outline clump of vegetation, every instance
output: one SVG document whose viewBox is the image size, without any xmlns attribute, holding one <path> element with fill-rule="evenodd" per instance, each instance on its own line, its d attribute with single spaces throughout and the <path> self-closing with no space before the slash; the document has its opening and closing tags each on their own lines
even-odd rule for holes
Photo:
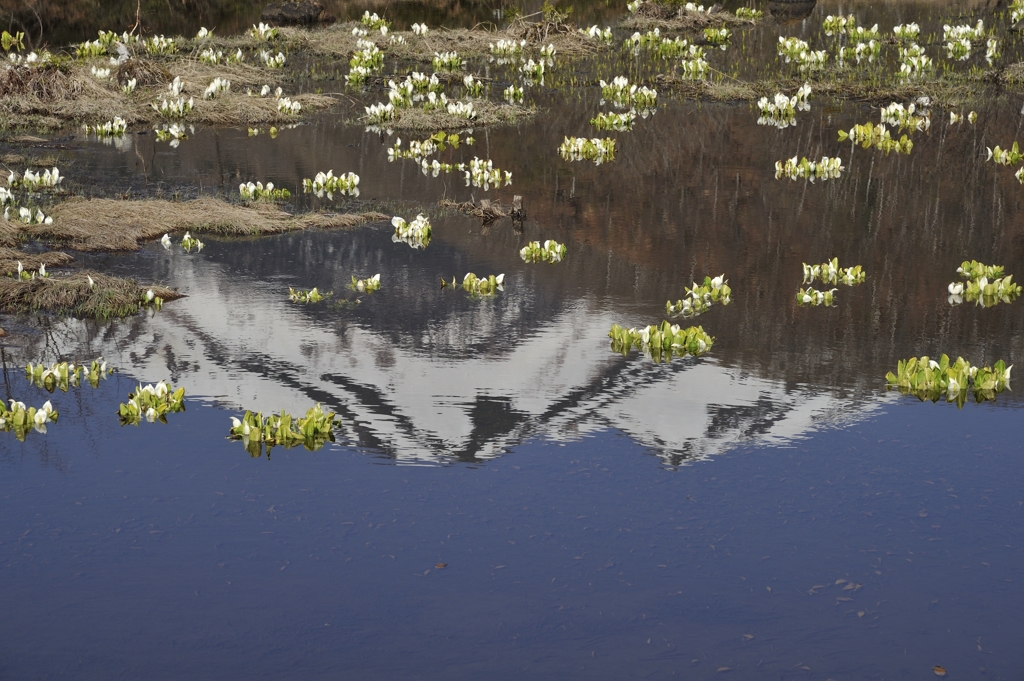
<svg viewBox="0 0 1024 681">
<path fill-rule="evenodd" d="M 105 378 L 115 370 L 101 358 L 92 361 L 88 367 L 83 364 L 68 363 L 66 361 L 49 365 L 28 363 L 26 367 L 26 379 L 35 386 L 46 390 L 51 393 L 56 389 L 66 392 L 72 387 L 79 387 L 83 375 L 93 388 L 97 388 L 100 380 Z"/>
<path fill-rule="evenodd" d="M 612 130 L 622 132 L 632 130 L 633 124 L 637 115 L 633 110 L 625 113 L 598 113 L 589 123 L 599 130 Z"/>
<path fill-rule="evenodd" d="M 672 315 L 680 315 L 684 317 L 693 317 L 701 315 L 717 303 L 727 306 L 731 301 L 731 288 L 723 274 L 713 278 L 706 276 L 703 283 L 699 285 L 694 282 L 692 287 L 684 287 L 685 297 L 674 302 L 666 301 L 666 313 Z"/>
<path fill-rule="evenodd" d="M 950 283 L 948 287 L 950 305 L 960 304 L 964 299 L 985 307 L 990 307 L 1000 303 L 1009 303 L 1017 299 L 1024 291 L 1024 287 L 1014 283 L 1012 275 L 1004 275 L 1004 267 L 994 265 L 985 265 L 974 260 L 964 261 L 957 271 L 967 281 Z"/>
<path fill-rule="evenodd" d="M 538 241 L 534 241 L 529 243 L 520 250 L 520 255 L 523 261 L 528 263 L 545 262 L 553 264 L 561 262 L 567 256 L 567 247 L 564 245 L 552 240 L 546 240 L 543 245 Z"/>
<path fill-rule="evenodd" d="M 359 176 L 350 172 L 335 177 L 331 168 L 327 173 L 319 172 L 313 179 L 303 178 L 303 190 L 307 193 L 314 193 L 318 198 L 322 198 L 326 195 L 328 199 L 332 200 L 335 192 L 345 195 L 359 197 L 358 185 L 360 180 Z"/>
<path fill-rule="evenodd" d="M 317 287 L 307 291 L 301 289 L 297 290 L 289 287 L 289 300 L 293 302 L 306 304 L 319 302 L 326 298 L 334 294 L 331 292 L 320 293 Z"/>
<path fill-rule="evenodd" d="M 815 307 L 822 305 L 826 307 L 830 307 L 836 304 L 836 292 L 840 289 L 830 289 L 826 291 L 820 291 L 808 287 L 797 292 L 797 304 L 801 306 L 808 305 Z"/>
<path fill-rule="evenodd" d="M 840 267 L 838 263 L 838 257 L 820 264 L 810 265 L 802 262 L 803 274 L 803 283 L 810 284 L 819 279 L 822 283 L 835 285 L 841 283 L 851 286 L 865 282 L 866 275 L 861 265 L 845 268 Z"/>
<path fill-rule="evenodd" d="M 162 423 L 167 423 L 166 414 L 185 411 L 184 400 L 184 387 L 175 388 L 165 381 L 161 381 L 156 384 L 139 385 L 135 392 L 128 395 L 128 402 L 120 404 L 118 412 L 121 425 L 138 425 L 144 419 L 151 423 L 158 421 Z"/>
<path fill-rule="evenodd" d="M 835 294 L 837 290 L 835 288 L 823 291 L 817 290 L 811 287 L 799 289 L 796 295 L 796 301 L 799 306 L 821 306 L 830 307 L 834 305 L 836 301 Z"/>
<path fill-rule="evenodd" d="M 655 361 L 668 361 L 674 357 L 683 357 L 687 355 L 699 356 L 710 350 L 715 340 L 699 326 L 692 326 L 685 329 L 664 320 L 661 325 L 651 325 L 640 329 L 632 328 L 626 329 L 617 324 L 612 326 L 609 334 L 612 350 L 626 356 L 635 347 Z"/>
<path fill-rule="evenodd" d="M 562 158 L 569 161 L 591 160 L 597 165 L 615 160 L 615 153 L 616 141 L 612 138 L 580 138 L 566 136 L 559 148 L 559 153 Z"/>
<path fill-rule="evenodd" d="M 371 293 L 379 290 L 381 285 L 380 280 L 380 274 L 378 273 L 370 277 L 361 280 L 354 275 L 352 276 L 350 285 L 352 289 L 361 292 L 366 292 Z"/>
<path fill-rule="evenodd" d="M 422 249 L 428 247 L 432 234 L 432 227 L 427 217 L 419 213 L 411 223 L 396 215 L 392 220 L 392 224 L 395 228 L 395 232 L 392 238 L 392 242 L 404 242 L 414 248 Z"/>
<path fill-rule="evenodd" d="M 266 200 L 269 201 L 284 200 L 291 196 L 288 188 L 276 188 L 272 182 L 268 182 L 265 186 L 262 182 L 251 182 L 239 184 L 240 195 L 242 199 L 248 201 Z"/>
<path fill-rule="evenodd" d="M 490 275 L 486 277 L 479 277 L 474 273 L 471 272 L 466 274 L 463 280 L 462 285 L 463 290 L 475 296 L 493 296 L 499 291 L 503 291 L 504 274 L 494 275 Z M 458 286 L 455 276 L 449 284 L 442 277 L 441 284 L 441 288 L 450 287 L 455 290 Z"/>
<path fill-rule="evenodd" d="M 875 126 L 870 122 L 863 124 L 857 124 L 848 132 L 842 130 L 838 131 L 838 141 L 844 141 L 849 139 L 855 144 L 859 144 L 865 149 L 873 147 L 888 154 L 892 151 L 902 154 L 909 154 L 913 148 L 913 141 L 905 134 L 898 139 L 893 139 L 889 130 L 882 124 Z"/>
<path fill-rule="evenodd" d="M 886 390 L 895 389 L 902 393 L 916 396 L 921 400 L 937 401 L 944 396 L 949 403 L 955 402 L 959 408 L 966 402 L 969 392 L 973 392 L 976 402 L 995 400 L 996 395 L 1009 388 L 1010 375 L 1012 366 L 1007 367 L 1003 360 L 998 360 L 992 368 L 973 366 L 961 357 L 951 363 L 949 357 L 943 353 L 938 361 L 925 356 L 899 361 L 896 373 L 890 372 L 886 375 Z"/>
<path fill-rule="evenodd" d="M 242 418 L 231 417 L 232 425 L 229 437 L 235 440 L 241 440 L 247 451 L 254 457 L 260 457 L 265 446 L 268 459 L 273 446 L 293 447 L 302 444 L 307 450 L 314 451 L 320 449 L 327 442 L 335 442 L 333 429 L 337 421 L 334 412 L 324 412 L 318 404 L 306 411 L 305 416 L 296 418 L 284 412 L 279 415 L 264 417 L 261 413 L 245 412 Z"/>
<path fill-rule="evenodd" d="M 825 156 L 818 162 L 809 161 L 806 157 L 799 160 L 795 156 L 783 162 L 778 160 L 775 165 L 776 171 L 775 178 L 787 177 L 792 180 L 801 179 L 809 179 L 812 183 L 817 179 L 825 180 L 839 178 L 843 170 L 842 161 L 838 156 L 832 158 Z"/>
<path fill-rule="evenodd" d="M 182 297 L 178 292 L 164 287 L 156 286 L 142 287 L 133 280 L 114 277 L 91 271 L 80 271 L 63 277 L 42 277 L 26 280 L 0 277 L 0 312 L 10 314 L 46 311 L 61 315 L 102 319 L 123 317 L 134 314 L 145 307 L 154 306 L 157 300 L 171 300 Z"/>
<path fill-rule="evenodd" d="M 56 422 L 58 418 L 58 412 L 52 408 L 51 402 L 47 401 L 40 408 L 28 407 L 22 402 L 10 399 L 10 408 L 0 400 L 0 431 L 13 431 L 18 441 L 24 441 L 29 431 L 34 430 L 42 434 L 46 434 L 46 423 L 51 422 Z"/>
</svg>

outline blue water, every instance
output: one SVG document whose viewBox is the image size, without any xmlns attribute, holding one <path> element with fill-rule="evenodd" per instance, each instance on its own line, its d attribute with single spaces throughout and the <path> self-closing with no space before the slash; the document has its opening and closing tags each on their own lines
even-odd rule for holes
<svg viewBox="0 0 1024 681">
<path fill-rule="evenodd" d="M 854 426 L 813 431 L 788 446 L 741 446 L 708 461 L 673 469 L 616 431 L 604 431 L 575 442 L 528 441 L 489 463 L 401 467 L 370 453 L 331 444 L 317 452 L 278 448 L 267 458 L 250 458 L 239 443 L 225 440 L 230 412 L 192 401 L 166 425 L 110 426 L 116 406 L 135 385 L 117 373 L 94 391 L 88 387 L 52 398 L 62 416 L 45 437 L 32 432 L 23 445 L 3 433 L 0 462 L 0 679 L 320 679 L 718 678 L 728 667 L 733 678 L 929 679 L 933 665 L 943 665 L 951 678 L 1018 679 L 1024 671 L 1023 611 L 1024 473 L 1020 460 L 1024 423 L 1013 409 L 969 404 L 963 410 L 909 400 L 894 402 Z M 27 399 L 41 403 L 45 393 L 32 388 Z"/>
</svg>

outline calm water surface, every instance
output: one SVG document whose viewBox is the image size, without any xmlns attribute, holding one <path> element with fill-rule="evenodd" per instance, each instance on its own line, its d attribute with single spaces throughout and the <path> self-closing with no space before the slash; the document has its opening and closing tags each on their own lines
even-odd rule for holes
<svg viewBox="0 0 1024 681">
<path fill-rule="evenodd" d="M 397 138 L 348 123 L 359 108 L 270 136 L 203 128 L 174 151 L 145 134 L 113 147 L 71 135 L 57 141 L 68 183 L 87 195 L 233 194 L 239 182 L 258 179 L 293 188 L 322 169 L 360 174 L 362 197 L 335 209 L 377 207 L 407 217 L 429 212 L 435 239 L 424 252 L 392 241 L 390 223 L 248 240 L 208 238 L 199 256 L 151 245 L 135 255 L 81 254 L 77 263 L 178 287 L 188 295 L 157 313 L 109 323 L 7 318 L 3 394 L 36 405 L 51 397 L 61 416 L 46 435 L 0 439 L 0 678 L 719 678 L 920 679 L 942 664 L 950 678 L 1017 679 L 1024 671 L 1021 576 L 1024 517 L 1021 402 L 1010 392 L 991 405 L 934 405 L 884 392 L 884 374 L 906 356 L 947 352 L 979 364 L 1024 359 L 1021 303 L 987 309 L 946 303 L 946 286 L 965 257 L 1024 271 L 1020 187 L 1008 170 L 983 162 L 986 146 L 1011 144 L 1020 127 L 1019 102 L 994 92 L 974 126 L 950 126 L 943 110 L 905 158 L 836 143 L 836 131 L 877 117 L 877 108 L 818 100 L 786 131 L 760 127 L 750 106 L 665 100 L 656 114 L 620 135 L 617 160 L 601 167 L 563 162 L 554 152 L 565 135 L 589 135 L 601 93 L 588 89 L 567 94 L 532 93 L 543 115 L 516 127 L 474 131 L 475 145 L 444 153 L 442 161 L 488 158 L 514 175 L 513 187 L 482 192 L 455 176 L 427 177 L 410 161 L 388 162 L 386 150 Z M 697 319 L 717 340 L 708 356 L 662 364 L 609 351 L 607 329 L 657 322 L 690 281 L 725 273 L 735 300 Z M 226 436 L 230 417 L 246 410 L 301 412 L 319 401 L 342 416 L 337 443 L 316 452 L 278 449 L 254 459 Z M 122 370 L 100 386 L 50 396 L 28 385 L 17 367 L 30 360 L 100 356 Z M 185 386 L 188 410 L 163 424 L 118 428 L 115 411 L 139 380 Z M 866 267 L 867 283 L 840 291 L 835 309 L 796 307 L 802 264 L 832 258 Z M 522 194 L 528 216 L 521 229 L 438 211 L 438 198 L 510 200 Z M 774 161 L 794 155 L 841 155 L 847 168 L 840 180 L 814 184 L 774 179 Z M 467 272 L 506 274 L 505 293 L 476 301 L 437 282 Z M 532 239 L 565 241 L 570 257 L 558 266 L 522 264 L 517 249 Z M 902 6 L 860 16 L 861 23 L 934 20 L 928 9 Z M 810 21 L 750 35 L 751 50 L 769 49 L 778 31 L 812 35 L 830 4 Z M 303 307 L 286 302 L 288 286 L 335 291 L 325 304 Z M 383 289 L 358 297 L 347 288 L 351 277 L 381 272 Z M 322 206 L 297 192 L 296 207 Z"/>
</svg>

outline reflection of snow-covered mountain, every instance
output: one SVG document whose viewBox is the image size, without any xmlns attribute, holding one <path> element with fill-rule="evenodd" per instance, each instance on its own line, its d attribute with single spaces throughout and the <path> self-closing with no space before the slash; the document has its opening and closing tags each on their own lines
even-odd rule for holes
<svg viewBox="0 0 1024 681">
<path fill-rule="evenodd" d="M 661 366 L 634 355 L 627 359 L 610 352 L 606 330 L 621 318 L 585 298 L 576 301 L 514 342 L 491 352 L 488 333 L 508 333 L 509 323 L 485 318 L 499 313 L 494 306 L 477 305 L 469 316 L 449 315 L 430 324 L 431 343 L 394 344 L 394 332 L 382 333 L 363 325 L 314 318 L 306 308 L 287 302 L 279 284 L 226 275 L 220 263 L 178 256 L 174 265 L 174 280 L 190 297 L 167 306 L 158 314 L 117 323 L 125 328 L 88 333 L 83 323 L 69 320 L 67 331 L 87 345 L 78 356 L 102 355 L 147 382 L 169 377 L 192 397 L 202 396 L 232 409 L 300 412 L 320 401 L 343 417 L 342 439 L 406 462 L 485 459 L 496 456 L 527 437 L 572 438 L 602 429 L 618 428 L 674 465 L 718 453 L 742 441 L 784 440 L 809 431 L 820 416 L 834 410 L 838 401 L 827 394 L 788 390 L 776 382 L 740 374 L 709 359 L 679 360 Z"/>
</svg>

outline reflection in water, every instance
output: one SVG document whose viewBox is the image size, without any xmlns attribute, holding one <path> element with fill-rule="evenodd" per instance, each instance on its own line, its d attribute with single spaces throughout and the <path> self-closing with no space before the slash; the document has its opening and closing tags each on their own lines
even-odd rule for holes
<svg viewBox="0 0 1024 681">
<path fill-rule="evenodd" d="M 432 266 L 422 267 L 406 246 L 391 244 L 389 225 L 355 232 L 276 237 L 253 243 L 215 243 L 203 251 L 210 259 L 152 249 L 147 257 L 164 261 L 176 284 L 189 293 L 182 305 L 166 307 L 158 314 L 100 326 L 73 321 L 58 326 L 66 348 L 102 356 L 144 378 L 165 377 L 188 388 L 189 396 L 205 396 L 229 408 L 301 413 L 313 402 L 322 402 L 343 417 L 340 439 L 403 461 L 477 461 L 497 456 L 532 436 L 565 441 L 612 427 L 627 433 L 674 465 L 706 457 L 746 441 L 778 441 L 799 435 L 841 410 L 838 399 L 813 388 L 790 389 L 776 380 L 758 378 L 713 361 L 688 359 L 661 365 L 635 357 L 625 358 L 609 351 L 608 328 L 628 312 L 589 293 L 547 309 L 530 294 L 535 286 L 525 272 L 513 276 L 497 299 L 476 299 L 435 289 Z M 302 256 L 320 288 L 341 291 L 349 271 L 383 270 L 383 289 L 361 297 L 356 309 L 295 305 L 282 295 L 295 275 L 276 274 L 266 262 L 260 279 L 232 270 L 230 261 L 243 249 L 290 261 Z M 346 254 L 346 245 L 355 242 L 361 248 Z"/>
</svg>

